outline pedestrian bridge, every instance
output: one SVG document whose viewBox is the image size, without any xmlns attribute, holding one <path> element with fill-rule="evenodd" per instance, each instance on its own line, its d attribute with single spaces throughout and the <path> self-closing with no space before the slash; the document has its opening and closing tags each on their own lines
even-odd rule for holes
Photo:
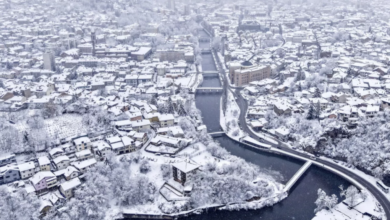
<svg viewBox="0 0 390 220">
<path fill-rule="evenodd" d="M 201 54 L 211 54 L 211 49 L 201 49 Z"/>
<path fill-rule="evenodd" d="M 203 70 L 202 75 L 207 77 L 208 76 L 218 76 L 219 74 L 219 72 L 217 71 L 204 71 Z"/>
<path fill-rule="evenodd" d="M 210 42 L 210 38 L 206 37 L 201 37 L 200 39 L 199 37 L 199 42 Z"/>
<path fill-rule="evenodd" d="M 196 89 L 196 93 L 222 93 L 223 89 L 222 87 L 199 87 Z"/>
<path fill-rule="evenodd" d="M 285 186 L 284 191 L 287 192 L 293 187 L 293 186 L 308 169 L 312 164 L 312 162 L 311 161 L 307 161 L 298 171 L 287 183 Z"/>
<path fill-rule="evenodd" d="M 225 135 L 225 132 L 221 131 L 217 132 L 215 132 L 207 133 L 213 137 L 219 137 Z"/>
</svg>

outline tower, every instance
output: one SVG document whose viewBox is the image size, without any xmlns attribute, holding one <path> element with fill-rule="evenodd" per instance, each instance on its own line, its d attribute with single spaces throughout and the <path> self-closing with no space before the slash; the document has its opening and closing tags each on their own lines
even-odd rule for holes
<svg viewBox="0 0 390 220">
<path fill-rule="evenodd" d="M 51 71 L 55 71 L 55 61 L 54 56 L 52 52 L 46 52 L 43 54 L 44 68 L 44 69 L 51 70 Z"/>
<path fill-rule="evenodd" d="M 92 49 L 92 56 L 95 56 L 95 52 L 96 38 L 96 34 L 94 31 L 91 33 L 91 37 Z"/>
<path fill-rule="evenodd" d="M 167 8 L 171 10 L 175 10 L 175 0 L 167 0 Z"/>
</svg>

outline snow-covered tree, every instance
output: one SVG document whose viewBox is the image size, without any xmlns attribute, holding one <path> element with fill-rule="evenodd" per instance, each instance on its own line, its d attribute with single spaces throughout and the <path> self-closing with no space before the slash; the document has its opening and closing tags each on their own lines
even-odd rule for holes
<svg viewBox="0 0 390 220">
<path fill-rule="evenodd" d="M 313 103 L 311 103 L 309 107 L 309 109 L 307 114 L 307 118 L 308 120 L 312 120 L 317 118 L 317 114 L 316 110 L 313 105 Z"/>
<path fill-rule="evenodd" d="M 358 203 L 359 199 L 360 198 L 358 189 L 354 186 L 349 186 L 346 190 L 341 192 L 341 195 L 345 197 L 345 200 L 349 207 L 353 207 Z"/>
<path fill-rule="evenodd" d="M 315 91 L 313 95 L 314 98 L 321 98 L 321 93 L 318 87 L 317 88 L 316 86 Z"/>
<path fill-rule="evenodd" d="M 36 196 L 29 194 L 24 190 L 18 190 L 15 192 L 11 192 L 8 188 L 4 186 L 0 186 L 0 211 L 1 215 L 0 219 L 9 220 L 7 219 L 28 220 L 38 220 L 40 215 L 39 210 L 40 204 L 40 200 Z"/>
<path fill-rule="evenodd" d="M 315 210 L 314 211 L 314 212 L 318 212 L 326 208 L 326 199 L 327 195 L 326 194 L 322 189 L 318 189 L 317 193 L 318 197 L 316 201 L 315 202 L 316 206 L 317 206 Z"/>
<path fill-rule="evenodd" d="M 318 197 L 315 203 L 317 207 L 314 211 L 314 212 L 318 212 L 324 209 L 328 209 L 330 211 L 337 205 L 338 201 L 338 197 L 334 194 L 330 196 L 327 196 L 326 191 L 325 193 L 322 189 L 318 189 L 317 193 L 318 195 Z"/>
</svg>

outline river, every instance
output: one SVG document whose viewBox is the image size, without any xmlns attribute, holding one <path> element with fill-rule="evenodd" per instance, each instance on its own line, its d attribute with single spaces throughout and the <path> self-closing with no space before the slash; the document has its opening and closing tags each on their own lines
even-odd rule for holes
<svg viewBox="0 0 390 220">
<path fill-rule="evenodd" d="M 315 216 L 314 211 L 316 207 L 314 203 L 317 198 L 317 191 L 320 187 L 328 194 L 336 194 L 338 197 L 340 193 L 338 186 L 342 185 L 346 188 L 351 184 L 339 176 L 315 166 L 312 166 L 299 180 L 290 191 L 287 198 L 271 207 L 266 207 L 259 210 L 223 211 L 216 211 L 204 213 L 187 217 L 180 219 L 193 220 L 214 220 L 218 219 L 229 220 L 249 220 L 253 219 L 276 220 L 287 220 L 291 219 L 298 220 L 307 220 L 311 219 Z M 282 183 L 286 183 L 299 169 L 303 162 L 284 156 L 274 155 L 266 152 L 253 149 L 240 144 L 225 136 L 214 139 L 223 147 L 234 155 L 244 159 L 259 166 L 264 171 L 275 175 L 276 179 L 280 180 Z M 196 94 L 196 106 L 201 112 L 204 124 L 208 127 L 208 132 L 221 130 L 219 121 L 220 111 L 220 104 L 221 94 Z M 204 54 L 202 57 L 202 66 L 203 70 L 216 70 L 211 54 Z M 221 84 L 218 78 L 206 78 L 200 87 L 220 87 Z M 201 43 L 200 48 L 207 48 L 209 43 Z M 202 32 L 203 37 L 208 35 Z"/>
</svg>

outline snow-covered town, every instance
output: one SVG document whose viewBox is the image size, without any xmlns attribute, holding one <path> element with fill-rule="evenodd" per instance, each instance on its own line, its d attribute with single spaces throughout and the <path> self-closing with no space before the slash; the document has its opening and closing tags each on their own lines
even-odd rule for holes
<svg viewBox="0 0 390 220">
<path fill-rule="evenodd" d="M 18 0 L 0 0 L 0 139 L 0 219 L 48 219 L 52 220 L 89 219 L 310 219 L 318 220 L 390 219 L 390 144 L 390 111 L 390 5 L 384 0 L 331 0 L 280 0 L 276 1 L 232 0 L 199 1 L 181 0 L 82 0 L 78 1 Z"/>
</svg>

